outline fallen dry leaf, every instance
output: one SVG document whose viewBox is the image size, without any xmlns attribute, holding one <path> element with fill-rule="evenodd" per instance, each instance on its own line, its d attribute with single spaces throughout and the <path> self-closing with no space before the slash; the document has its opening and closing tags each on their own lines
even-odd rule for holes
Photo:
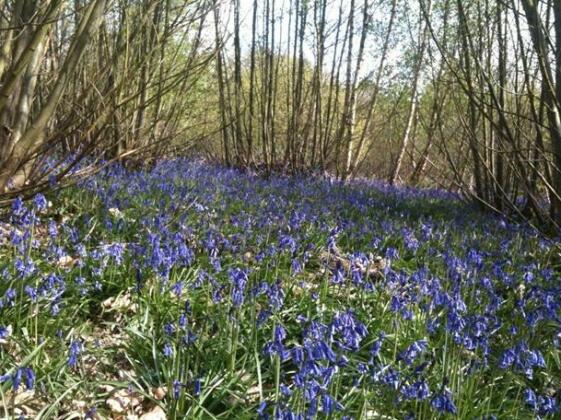
<svg viewBox="0 0 561 420">
<path fill-rule="evenodd" d="M 142 403 L 143 397 L 137 393 L 131 392 L 126 389 L 121 389 L 115 393 L 105 401 L 107 406 L 113 414 L 125 414 L 128 410 L 133 409 L 138 406 Z"/>
<path fill-rule="evenodd" d="M 145 413 L 140 416 L 140 420 L 165 420 L 168 418 L 167 417 L 164 411 L 161 407 L 156 405 L 150 411 Z"/>
<path fill-rule="evenodd" d="M 57 267 L 62 268 L 71 268 L 76 264 L 78 260 L 75 258 L 71 256 L 67 255 L 63 255 L 58 259 L 57 263 Z"/>
<path fill-rule="evenodd" d="M 102 306 L 108 311 L 127 312 L 131 312 L 135 313 L 137 310 L 137 304 L 133 303 L 130 296 L 129 292 L 120 295 L 116 297 L 112 297 L 108 298 L 102 302 Z"/>
<path fill-rule="evenodd" d="M 166 387 L 157 387 L 152 389 L 152 393 L 155 399 L 158 400 L 163 400 L 165 397 L 167 393 L 167 391 Z"/>
<path fill-rule="evenodd" d="M 109 210 L 108 208 L 108 213 L 112 215 L 113 217 L 117 218 L 121 218 L 123 217 L 123 213 L 117 208 L 110 208 Z"/>
</svg>

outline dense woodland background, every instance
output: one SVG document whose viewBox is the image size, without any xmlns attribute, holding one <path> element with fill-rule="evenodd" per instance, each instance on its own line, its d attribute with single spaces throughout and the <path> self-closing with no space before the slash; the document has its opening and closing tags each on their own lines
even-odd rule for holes
<svg viewBox="0 0 561 420">
<path fill-rule="evenodd" d="M 561 221 L 561 2 L 552 0 L 195 0 L 0 0 L 0 187 L 4 204 L 16 197 L 77 180 L 117 159 L 133 167 L 164 157 L 194 155 L 267 174 L 272 171 L 328 173 L 344 180 L 360 177 L 382 178 L 394 183 L 442 187 L 461 192 L 486 208 L 548 224 Z"/>
</svg>

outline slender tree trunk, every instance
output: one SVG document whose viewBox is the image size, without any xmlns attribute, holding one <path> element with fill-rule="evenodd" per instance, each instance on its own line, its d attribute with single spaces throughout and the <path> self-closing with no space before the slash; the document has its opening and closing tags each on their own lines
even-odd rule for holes
<svg viewBox="0 0 561 420">
<path fill-rule="evenodd" d="M 526 15 L 526 19 L 538 61 L 544 87 L 544 100 L 546 107 L 553 154 L 553 161 L 552 176 L 555 193 L 552 197 L 551 212 L 553 219 L 558 222 L 561 218 L 561 98 L 561 4 L 556 1 L 548 3 L 548 7 L 553 8 L 555 20 L 554 24 L 556 37 L 555 49 L 554 53 L 556 57 L 556 76 L 554 77 L 549 58 L 549 53 L 547 37 L 538 10 L 538 4 L 536 0 L 521 0 Z"/>
<path fill-rule="evenodd" d="M 105 0 L 97 0 L 91 2 L 86 11 L 74 38 L 68 50 L 65 61 L 61 68 L 57 79 L 49 96 L 36 117 L 25 131 L 17 143 L 12 146 L 12 150 L 7 159 L 0 162 L 0 191 L 5 191 L 10 180 L 14 181 L 15 185 L 23 185 L 26 179 L 27 169 L 33 162 L 33 157 L 44 140 L 44 131 L 56 109 L 58 103 L 81 57 L 83 52 L 93 33 L 97 28 L 99 21 L 105 7 Z M 21 55 L 33 54 L 40 43 L 35 41 L 35 35 L 30 43 L 34 45 L 31 53 L 26 51 Z M 45 34 L 44 25 L 35 32 Z"/>
<path fill-rule="evenodd" d="M 240 4 L 239 0 L 234 0 L 233 5 L 234 3 L 234 90 L 235 112 L 235 141 L 241 151 L 244 149 L 244 143 L 242 135 L 242 129 L 243 119 L 241 109 L 241 97 L 243 89 L 242 83 L 241 64 L 240 30 Z M 249 154 L 247 151 L 243 153 L 242 152 L 244 164 L 248 165 L 251 164 L 251 159 Z"/>
<path fill-rule="evenodd" d="M 224 154 L 224 160 L 227 166 L 231 165 L 231 159 L 229 145 L 229 136 L 228 123 L 226 115 L 226 101 L 224 84 L 223 67 L 222 48 L 221 44 L 222 40 L 219 28 L 220 20 L 219 7 L 218 3 L 215 3 L 214 8 L 214 20 L 216 44 L 216 66 L 219 100 L 219 106 L 221 121 L 222 143 Z"/>
<path fill-rule="evenodd" d="M 390 13 L 388 26 L 384 38 L 381 54 L 380 61 L 377 68 L 373 87 L 372 88 L 372 95 L 368 103 L 367 112 L 363 128 L 353 157 L 351 161 L 351 165 L 349 169 L 352 176 L 355 176 L 358 169 L 366 138 L 369 132 L 374 111 L 376 107 L 379 95 L 381 79 L 385 66 L 392 31 L 396 15 L 397 5 L 397 0 L 392 0 L 392 5 Z"/>
<path fill-rule="evenodd" d="M 418 101 L 418 87 L 424 59 L 424 54 L 426 46 L 428 34 L 428 24 L 421 19 L 420 22 L 420 33 L 418 58 L 417 56 L 414 66 L 412 84 L 410 101 L 407 114 L 406 126 L 402 137 L 399 151 L 389 180 L 390 184 L 395 184 L 398 180 L 403 159 L 405 155 L 406 148 L 408 147 L 413 126 L 416 116 Z M 431 17 L 432 0 L 429 0 L 427 7 L 427 16 Z"/>
<path fill-rule="evenodd" d="M 247 141 L 248 161 L 253 163 L 253 131 L 255 95 L 255 71 L 256 49 L 257 14 L 257 0 L 254 0 L 252 12 L 252 26 L 250 64 L 249 84 L 248 127 L 246 135 Z"/>
</svg>

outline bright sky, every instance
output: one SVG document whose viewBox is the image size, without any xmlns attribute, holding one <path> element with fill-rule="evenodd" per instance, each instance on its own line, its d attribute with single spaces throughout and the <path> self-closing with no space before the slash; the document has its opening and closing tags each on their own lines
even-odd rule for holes
<svg viewBox="0 0 561 420">
<path fill-rule="evenodd" d="M 365 77 L 376 69 L 379 61 L 383 35 L 387 29 L 389 9 L 386 4 L 383 8 L 376 4 L 372 7 L 373 13 L 374 34 L 369 35 L 365 47 L 365 52 L 360 76 Z M 275 1 L 275 12 L 277 19 L 275 34 L 276 43 L 282 46 L 283 53 L 287 53 L 287 48 L 289 24 L 289 8 L 290 0 L 270 0 L 271 2 Z M 240 10 L 242 54 L 248 54 L 251 43 L 251 35 L 253 0 L 240 0 Z M 313 61 L 314 57 L 313 36 L 312 38 L 313 13 L 311 10 L 308 15 L 307 41 L 305 44 L 304 55 L 307 60 Z M 340 0 L 328 0 L 327 17 L 327 28 L 333 29 L 338 19 Z M 230 2 L 225 0 L 222 12 L 225 29 L 229 31 L 233 30 L 233 10 Z M 388 70 L 400 62 L 402 57 L 403 48 L 391 48 L 388 55 L 387 62 Z M 362 23 L 362 0 L 356 0 L 357 6 L 355 10 L 355 32 L 360 31 Z M 341 37 L 344 33 L 348 20 L 348 0 L 344 0 L 343 24 Z M 328 48 L 325 71 L 331 65 L 331 61 L 333 48 Z M 258 22 L 265 4 L 265 0 L 259 0 Z M 336 34 L 331 30 L 332 35 L 328 40 L 327 44 L 333 43 Z M 355 39 L 354 51 L 358 51 L 358 35 Z M 395 24 L 393 28 L 397 30 L 399 25 Z M 258 27 L 260 34 L 263 27 Z"/>
</svg>

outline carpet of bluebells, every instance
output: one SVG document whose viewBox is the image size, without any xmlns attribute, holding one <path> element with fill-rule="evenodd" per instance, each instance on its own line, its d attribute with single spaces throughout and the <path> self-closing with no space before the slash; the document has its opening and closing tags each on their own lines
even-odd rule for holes
<svg viewBox="0 0 561 420">
<path fill-rule="evenodd" d="M 561 393 L 561 307 L 560 258 L 558 243 L 525 226 L 480 213 L 447 192 L 389 187 L 381 183 L 358 181 L 344 185 L 333 180 L 275 176 L 267 178 L 184 160 L 162 162 L 149 171 L 129 171 L 115 165 L 81 184 L 46 197 L 39 195 L 27 203 L 17 199 L 0 221 L 0 416 L 53 418 L 396 419 L 464 418 L 469 419 L 559 418 Z M 360 270 L 374 259 L 384 262 L 375 276 Z M 158 407 L 164 417 L 148 417 L 150 407 Z M 334 265 L 329 255 L 340 256 Z"/>
</svg>

